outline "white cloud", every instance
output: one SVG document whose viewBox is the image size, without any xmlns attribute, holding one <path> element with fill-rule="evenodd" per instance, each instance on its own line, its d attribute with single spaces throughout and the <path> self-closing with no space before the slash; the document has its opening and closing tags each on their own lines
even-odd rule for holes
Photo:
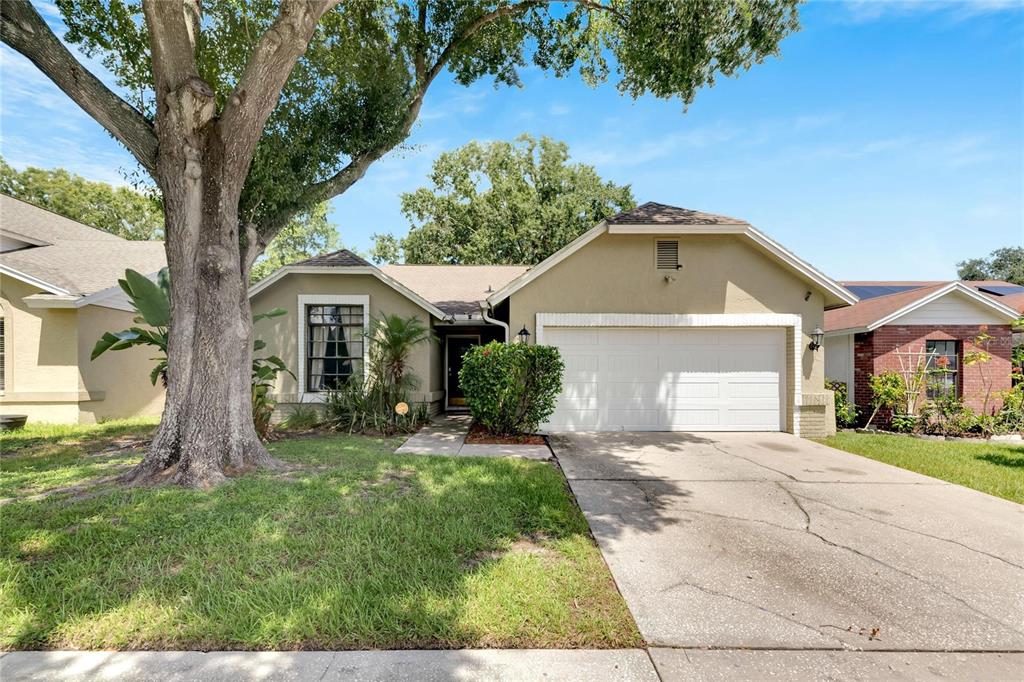
<svg viewBox="0 0 1024 682">
<path fill-rule="evenodd" d="M 601 166 L 637 166 L 666 157 L 684 150 L 702 149 L 726 143 L 740 136 L 742 130 L 723 123 L 715 124 L 677 131 L 643 143 L 631 142 L 627 144 L 608 144 L 608 139 L 603 140 L 603 144 L 596 145 L 592 142 L 572 150 L 573 157 L 583 162 Z"/>
<path fill-rule="evenodd" d="M 843 10 L 842 18 L 855 23 L 863 23 L 894 18 L 914 17 L 929 14 L 942 14 L 955 21 L 962 21 L 981 15 L 1007 11 L 1020 11 L 1024 6 L 1020 0 L 845 0 L 841 3 Z"/>
<path fill-rule="evenodd" d="M 433 97 L 428 95 L 423 107 L 418 120 L 426 122 L 457 116 L 471 116 L 483 110 L 483 101 L 489 94 L 488 89 L 478 87 L 463 91 L 453 96 L 449 95 L 451 90 L 433 93 Z"/>
<path fill-rule="evenodd" d="M 571 107 L 563 103 L 553 103 L 549 108 L 549 114 L 553 116 L 561 116 L 568 115 L 571 111 Z"/>
</svg>

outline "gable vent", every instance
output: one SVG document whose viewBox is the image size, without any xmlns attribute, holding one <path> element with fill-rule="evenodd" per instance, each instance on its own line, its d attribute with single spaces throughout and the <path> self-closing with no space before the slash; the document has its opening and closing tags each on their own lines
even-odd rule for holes
<svg viewBox="0 0 1024 682">
<path fill-rule="evenodd" d="M 660 270 L 677 270 L 681 267 L 679 263 L 679 242 L 676 240 L 656 240 L 656 267 Z"/>
</svg>

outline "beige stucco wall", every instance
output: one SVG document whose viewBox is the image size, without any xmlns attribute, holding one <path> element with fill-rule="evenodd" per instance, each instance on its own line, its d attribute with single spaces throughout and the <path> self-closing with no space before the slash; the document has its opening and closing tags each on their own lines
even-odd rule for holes
<svg viewBox="0 0 1024 682">
<path fill-rule="evenodd" d="M 121 330 L 133 326 L 135 313 L 96 306 L 86 306 L 78 310 L 78 344 L 80 380 L 90 395 L 102 393 L 103 399 L 80 402 L 80 422 L 88 423 L 111 418 L 141 415 L 161 415 L 164 403 L 164 390 L 160 380 L 155 387 L 149 379 L 158 351 L 149 347 L 140 347 L 114 352 L 109 351 L 91 362 L 90 357 L 93 347 L 104 332 Z"/>
<path fill-rule="evenodd" d="M 22 298 L 41 292 L 38 288 L 0 274 L 0 304 L 4 309 L 6 345 L 4 394 L 0 398 L 0 414 L 27 414 L 31 421 L 62 423 L 90 423 L 102 419 L 147 414 L 159 414 L 162 408 L 163 390 L 150 386 L 148 378 L 153 352 L 144 348 L 108 354 L 91 364 L 89 360 L 91 349 L 103 331 L 119 330 L 132 325 L 132 313 L 88 306 L 78 309 L 29 308 Z"/>
<path fill-rule="evenodd" d="M 303 369 L 298 366 L 297 330 L 302 314 L 298 309 L 298 295 L 369 295 L 371 321 L 385 314 L 396 314 L 404 317 L 417 316 L 426 323 L 430 323 L 430 314 L 407 298 L 371 275 L 355 274 L 290 274 L 252 297 L 251 302 L 253 312 L 257 313 L 279 307 L 288 311 L 288 315 L 256 322 L 254 335 L 268 343 L 264 353 L 278 355 L 297 376 Z M 421 389 L 411 397 L 416 401 L 435 402 L 441 400 L 442 376 L 438 359 L 440 355 L 436 343 L 418 345 L 413 352 L 409 369 L 421 380 Z M 299 402 L 297 382 L 288 375 L 279 375 L 274 395 L 282 406 Z"/>
<path fill-rule="evenodd" d="M 762 251 L 745 237 L 730 235 L 601 235 L 510 297 L 510 326 L 517 330 L 524 325 L 535 335 L 536 313 L 644 313 L 659 314 L 784 313 L 801 315 L 803 333 L 798 341 L 802 350 L 801 402 L 811 411 L 820 411 L 824 393 L 824 352 L 808 350 L 812 329 L 823 324 L 824 298 L 820 290 Z M 654 261 L 655 240 L 669 238 L 679 239 L 682 268 L 674 273 L 674 282 L 665 281 L 666 272 L 657 270 Z M 802 435 L 819 435 L 816 427 L 802 430 Z M 791 404 L 795 391 L 787 383 Z M 786 418 L 792 428 L 792 409 Z M 791 352 L 794 340 L 787 340 Z M 809 420 L 812 425 L 825 420 Z"/>
</svg>

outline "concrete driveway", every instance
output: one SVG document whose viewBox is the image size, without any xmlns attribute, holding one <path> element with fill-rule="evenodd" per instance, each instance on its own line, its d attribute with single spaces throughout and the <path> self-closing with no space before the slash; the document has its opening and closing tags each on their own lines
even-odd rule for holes
<svg viewBox="0 0 1024 682">
<path fill-rule="evenodd" d="M 642 633 L 651 647 L 958 651 L 1024 651 L 1024 507 L 785 434 L 594 433 L 554 436 L 552 446 Z"/>
</svg>

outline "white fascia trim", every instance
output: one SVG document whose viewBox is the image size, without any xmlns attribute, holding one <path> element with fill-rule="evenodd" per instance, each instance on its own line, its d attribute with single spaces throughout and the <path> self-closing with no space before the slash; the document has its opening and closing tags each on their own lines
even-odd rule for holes
<svg viewBox="0 0 1024 682">
<path fill-rule="evenodd" d="M 825 338 L 829 338 L 839 336 L 851 335 L 868 331 L 866 327 L 859 327 L 857 328 L 847 328 L 835 330 L 830 330 L 825 332 Z"/>
<path fill-rule="evenodd" d="M 262 291 L 289 274 L 328 274 L 369 275 L 374 277 L 405 296 L 438 319 L 447 319 L 452 317 L 445 313 L 424 298 L 374 266 L 283 266 L 267 277 L 250 287 L 248 294 L 250 298 Z"/>
<path fill-rule="evenodd" d="M 0 264 L 0 274 L 4 274 L 21 281 L 41 288 L 52 294 L 63 295 L 72 295 L 70 291 L 59 287 L 27 274 L 21 272 L 4 264 Z"/>
<path fill-rule="evenodd" d="M 39 294 L 33 294 L 22 299 L 30 309 L 71 309 L 78 308 L 81 297 L 69 295 Z"/>
<path fill-rule="evenodd" d="M 514 293 L 534 280 L 599 236 L 605 233 L 608 229 L 607 223 L 602 221 L 553 254 L 543 261 L 510 282 L 487 298 L 486 302 L 492 306 L 496 305 L 506 299 Z"/>
<path fill-rule="evenodd" d="M 1006 316 L 1008 322 L 1012 322 L 1020 318 L 1020 312 L 992 298 L 961 282 L 951 282 L 951 283 L 912 303 L 866 326 L 865 331 L 871 331 L 895 321 L 905 315 L 953 292 L 964 294 L 976 302 L 988 307 Z"/>
<path fill-rule="evenodd" d="M 807 278 L 844 302 L 852 305 L 860 300 L 856 295 L 805 261 L 801 259 L 780 244 L 752 226 L 748 226 L 744 233 L 748 237 Z"/>
<path fill-rule="evenodd" d="M 791 329 L 793 334 L 793 373 L 787 380 L 792 382 L 794 394 L 793 404 L 787 406 L 793 417 L 793 434 L 800 436 L 800 411 L 796 408 L 802 404 L 802 316 L 798 314 L 768 313 L 744 314 L 647 314 L 621 313 L 537 313 L 535 323 L 536 343 L 544 345 L 544 332 L 546 327 L 777 327 Z"/>
<path fill-rule="evenodd" d="M 297 298 L 298 331 L 297 335 L 298 345 L 298 393 L 300 402 L 324 402 L 325 394 L 321 392 L 306 392 L 306 324 L 305 305 L 363 305 L 364 350 L 363 361 L 364 378 L 369 361 L 369 341 L 368 337 L 370 329 L 369 295 L 336 295 L 332 294 L 304 295 L 299 294 Z"/>
</svg>

